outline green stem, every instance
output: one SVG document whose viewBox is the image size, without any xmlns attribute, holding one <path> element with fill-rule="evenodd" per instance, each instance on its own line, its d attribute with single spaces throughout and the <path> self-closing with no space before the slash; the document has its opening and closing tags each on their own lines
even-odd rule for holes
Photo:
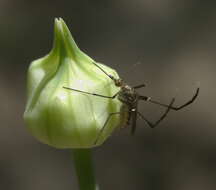
<svg viewBox="0 0 216 190">
<path fill-rule="evenodd" d="M 75 168 L 77 175 L 80 190 L 99 190 L 97 187 L 95 179 L 94 168 L 93 166 L 92 155 L 91 149 L 73 149 L 73 157 Z"/>
</svg>

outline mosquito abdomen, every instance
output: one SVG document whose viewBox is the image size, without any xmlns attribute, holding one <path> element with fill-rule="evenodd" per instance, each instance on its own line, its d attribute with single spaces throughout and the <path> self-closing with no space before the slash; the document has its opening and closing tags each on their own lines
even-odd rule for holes
<svg viewBox="0 0 216 190">
<path fill-rule="evenodd" d="M 125 128 L 129 123 L 130 118 L 129 117 L 130 113 L 129 115 L 129 109 L 127 105 L 125 104 L 123 104 L 120 110 L 121 114 L 120 127 L 121 128 Z"/>
</svg>

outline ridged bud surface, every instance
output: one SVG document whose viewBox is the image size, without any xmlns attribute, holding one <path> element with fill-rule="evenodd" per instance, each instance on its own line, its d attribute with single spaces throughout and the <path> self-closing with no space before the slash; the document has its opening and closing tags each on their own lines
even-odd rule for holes
<svg viewBox="0 0 216 190">
<path fill-rule="evenodd" d="M 92 59 L 81 51 L 77 46 L 66 25 L 62 19 L 55 19 L 54 43 L 53 48 L 48 55 L 32 62 L 28 70 L 27 83 L 27 103 L 24 115 L 24 119 L 27 127 L 33 136 L 43 143 L 59 148 L 90 148 L 102 144 L 112 133 L 115 128 L 119 126 L 120 122 L 120 115 L 112 116 L 101 136 L 99 135 L 104 124 L 110 113 L 119 112 L 122 104 L 116 99 L 109 99 L 81 93 L 65 89 L 62 87 L 68 87 L 88 92 L 111 96 L 118 92 L 119 88 L 114 85 L 113 81 L 95 66 Z M 101 64 L 97 64 L 108 73 L 118 78 L 117 74 L 113 69 Z M 98 138 L 97 144 L 93 143 Z"/>
</svg>

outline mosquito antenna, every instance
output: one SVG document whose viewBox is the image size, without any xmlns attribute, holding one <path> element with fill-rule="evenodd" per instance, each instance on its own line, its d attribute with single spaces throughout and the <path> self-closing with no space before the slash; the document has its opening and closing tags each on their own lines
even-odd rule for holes
<svg viewBox="0 0 216 190">
<path fill-rule="evenodd" d="M 115 81 L 116 80 L 113 76 L 109 74 L 100 67 L 93 61 L 92 63 L 97 67 L 106 75 L 111 79 Z"/>
<path fill-rule="evenodd" d="M 132 73 L 130 72 L 135 72 L 138 68 L 139 70 L 139 65 L 140 67 L 142 63 L 139 61 L 138 61 L 134 63 L 133 64 L 128 66 L 125 70 L 124 75 L 126 76 L 130 74 Z"/>
</svg>

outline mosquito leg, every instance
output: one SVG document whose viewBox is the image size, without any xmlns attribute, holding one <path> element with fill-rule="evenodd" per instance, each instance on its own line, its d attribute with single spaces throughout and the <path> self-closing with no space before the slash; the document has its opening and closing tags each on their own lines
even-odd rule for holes
<svg viewBox="0 0 216 190">
<path fill-rule="evenodd" d="M 103 126 L 99 132 L 99 133 L 96 138 L 94 142 L 94 145 L 96 145 L 105 128 L 106 128 L 106 126 L 109 121 L 111 117 L 117 114 L 121 114 L 123 112 L 112 112 L 114 113 L 110 113 L 105 122 Z"/>
<path fill-rule="evenodd" d="M 141 84 L 136 86 L 132 87 L 135 89 L 141 88 L 147 86 L 145 84 Z"/>
<path fill-rule="evenodd" d="M 166 108 L 170 107 L 170 109 L 175 110 L 176 110 L 176 111 L 181 109 L 189 105 L 194 102 L 197 97 L 199 93 L 199 88 L 197 88 L 195 93 L 193 97 L 188 101 L 184 104 L 180 106 L 170 106 L 166 104 L 164 104 L 154 100 L 151 100 L 151 98 L 146 96 L 140 96 L 139 99 L 142 100 L 150 102 L 164 107 L 168 107 Z"/>
<path fill-rule="evenodd" d="M 175 98 L 173 98 L 168 106 L 168 107 L 162 116 L 154 123 L 151 122 L 147 119 L 139 112 L 137 112 L 140 117 L 145 121 L 146 121 L 147 124 L 152 128 L 156 127 L 167 115 L 169 111 L 170 111 L 173 104 L 175 100 Z"/>
<path fill-rule="evenodd" d="M 100 97 L 113 99 L 117 96 L 119 92 L 118 92 L 112 96 L 107 96 L 94 93 L 91 93 L 79 90 L 67 87 L 62 87 L 65 89 L 74 91 L 86 94 L 91 95 L 97 96 Z"/>
</svg>

